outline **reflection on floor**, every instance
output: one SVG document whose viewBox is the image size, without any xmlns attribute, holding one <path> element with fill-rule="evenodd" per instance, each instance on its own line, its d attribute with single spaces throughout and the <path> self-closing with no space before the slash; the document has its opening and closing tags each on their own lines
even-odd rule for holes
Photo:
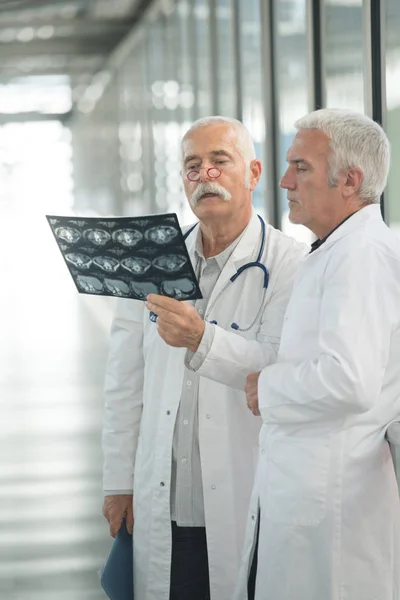
<svg viewBox="0 0 400 600">
<path fill-rule="evenodd" d="M 22 221 L 13 210 L 4 211 L 2 206 L 2 230 L 0 238 L 0 268 L 2 287 L 0 298 L 0 414 L 0 600 L 105 600 L 99 585 L 97 572 L 107 554 L 110 544 L 107 526 L 102 516 L 100 431 L 102 414 L 102 387 L 107 347 L 107 334 L 95 318 L 89 304 L 102 299 L 90 298 L 88 303 L 76 291 L 42 216 L 30 215 L 32 222 Z"/>
</svg>

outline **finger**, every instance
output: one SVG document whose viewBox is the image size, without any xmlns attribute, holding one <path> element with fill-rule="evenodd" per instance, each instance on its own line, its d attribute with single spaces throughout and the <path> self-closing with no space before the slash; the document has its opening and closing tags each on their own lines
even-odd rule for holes
<svg viewBox="0 0 400 600">
<path fill-rule="evenodd" d="M 168 297 L 155 294 L 149 294 L 146 299 L 146 306 L 149 304 L 153 306 L 157 309 L 159 308 L 177 314 L 182 314 L 182 309 L 183 303 L 173 298 Z"/>
<path fill-rule="evenodd" d="M 178 340 L 182 339 L 185 329 L 175 322 L 170 322 L 165 320 L 161 320 L 158 324 L 158 331 L 160 335 L 175 338 Z"/>
<path fill-rule="evenodd" d="M 128 533 L 132 535 L 133 531 L 134 519 L 133 515 L 133 511 L 132 506 L 130 506 L 127 511 L 126 518 L 126 526 Z"/>
<path fill-rule="evenodd" d="M 176 323 L 179 317 L 176 313 L 172 313 L 169 311 L 146 302 L 146 308 L 151 311 L 157 314 L 157 323 L 164 322 L 170 324 Z"/>
<path fill-rule="evenodd" d="M 123 518 L 122 516 L 118 518 L 113 519 L 115 520 L 110 521 L 110 532 L 111 536 L 115 538 L 117 534 L 121 527 Z"/>
<path fill-rule="evenodd" d="M 168 329 L 163 329 L 158 328 L 158 333 L 165 343 L 173 347 L 180 347 L 181 345 L 180 338 L 181 336 L 172 334 L 170 330 Z"/>
</svg>

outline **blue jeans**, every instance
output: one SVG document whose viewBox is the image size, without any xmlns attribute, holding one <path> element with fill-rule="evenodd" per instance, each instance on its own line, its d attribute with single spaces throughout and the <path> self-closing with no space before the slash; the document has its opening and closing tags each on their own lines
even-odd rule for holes
<svg viewBox="0 0 400 600">
<path fill-rule="evenodd" d="M 170 600 L 210 600 L 210 595 L 208 562 L 206 532 L 205 528 L 199 527 L 181 527 L 177 526 L 176 522 L 172 522 L 172 550 L 171 573 Z"/>
</svg>

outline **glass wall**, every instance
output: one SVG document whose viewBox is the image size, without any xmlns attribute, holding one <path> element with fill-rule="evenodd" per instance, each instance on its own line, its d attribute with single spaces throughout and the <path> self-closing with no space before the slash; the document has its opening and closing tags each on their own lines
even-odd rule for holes
<svg viewBox="0 0 400 600">
<path fill-rule="evenodd" d="M 365 53 L 363 32 L 364 28 L 362 0 L 353 0 L 349 3 L 342 0 L 324 0 L 322 11 L 323 35 L 323 57 L 324 83 L 327 106 L 352 109 L 360 112 L 364 112 L 364 61 Z"/>
<path fill-rule="evenodd" d="M 386 128 L 391 143 L 392 157 L 392 167 L 389 175 L 389 179 L 387 191 L 387 201 L 385 209 L 385 214 L 391 226 L 400 234 L 400 204 L 399 200 L 400 178 L 400 171 L 398 167 L 400 164 L 400 3 L 396 0 L 386 0 L 386 79 L 387 109 Z"/>
<path fill-rule="evenodd" d="M 211 46 L 210 21 L 210 9 L 209 0 L 191 0 L 191 8 L 193 15 L 194 23 L 193 32 L 194 36 L 193 41 L 193 65 L 194 69 L 193 74 L 196 83 L 195 87 L 196 91 L 195 104 L 196 109 L 195 114 L 195 119 L 213 114 L 213 100 L 212 69 Z"/>
<path fill-rule="evenodd" d="M 321 0 L 321 73 L 312 72 L 317 69 L 310 28 L 317 27 L 317 15 L 310 12 L 315 5 L 307 0 L 192 0 L 154 0 L 140 22 L 116 52 L 103 74 L 98 75 L 79 101 L 80 114 L 73 119 L 77 208 L 112 214 L 142 214 L 148 212 L 176 211 L 183 225 L 194 219 L 182 189 L 180 145 L 181 137 L 196 118 L 217 114 L 241 118 L 250 131 L 255 143 L 258 156 L 267 167 L 253 196 L 253 203 L 258 212 L 267 218 L 273 214 L 274 225 L 300 240 L 310 242 L 312 237 L 308 229 L 289 223 L 286 192 L 278 189 L 277 181 L 286 169 L 286 153 L 295 134 L 294 121 L 314 108 L 314 103 L 319 91 L 327 107 L 344 107 L 366 112 L 365 82 L 370 80 L 366 52 L 370 47 L 367 3 L 360 0 Z M 385 0 L 385 19 L 387 106 L 387 127 L 393 149 L 393 164 L 400 162 L 400 1 Z M 391 169 L 386 216 L 392 226 L 400 231 L 400 209 L 395 197 L 399 188 L 398 169 Z M 269 103 L 272 96 L 276 104 L 269 115 Z M 322 77 L 321 90 L 315 90 Z"/>
<path fill-rule="evenodd" d="M 211 28 L 215 27 L 216 53 L 212 60 L 216 64 L 217 86 L 217 113 L 230 117 L 237 117 L 237 103 L 236 101 L 237 93 L 235 77 L 235 54 L 234 23 L 233 0 L 213 0 L 215 15 L 215 21 Z"/>
<path fill-rule="evenodd" d="M 265 141 L 265 119 L 263 99 L 263 71 L 261 9 L 260 3 L 256 1 L 240 0 L 239 7 L 240 37 L 239 44 L 241 62 L 240 66 L 242 117 L 243 122 L 249 130 L 254 141 L 258 158 L 265 164 L 265 152 L 266 148 Z M 266 201 L 265 169 L 260 181 L 253 195 L 253 204 L 259 214 L 268 220 L 268 209 Z"/>
<path fill-rule="evenodd" d="M 279 116 L 279 140 L 278 157 L 281 177 L 286 169 L 286 154 L 295 134 L 294 122 L 309 111 L 309 92 L 307 83 L 309 76 L 308 67 L 309 61 L 307 35 L 307 0 L 275 0 L 274 12 L 275 47 L 277 82 L 277 96 Z M 310 232 L 302 226 L 292 225 L 288 218 L 288 206 L 286 190 L 281 190 L 279 200 L 280 226 L 284 232 L 308 243 L 311 238 Z"/>
</svg>

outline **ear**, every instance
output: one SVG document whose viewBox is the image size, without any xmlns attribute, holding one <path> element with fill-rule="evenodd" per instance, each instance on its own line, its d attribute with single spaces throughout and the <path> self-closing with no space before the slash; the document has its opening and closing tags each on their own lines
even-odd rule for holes
<svg viewBox="0 0 400 600">
<path fill-rule="evenodd" d="M 345 197 L 349 198 L 354 195 L 358 194 L 360 188 L 364 177 L 362 169 L 357 168 L 352 168 L 347 171 L 346 179 L 343 188 L 343 193 Z"/>
<path fill-rule="evenodd" d="M 250 190 L 253 191 L 257 185 L 260 179 L 262 171 L 262 165 L 260 160 L 256 159 L 255 159 L 251 161 L 250 168 Z"/>
</svg>

